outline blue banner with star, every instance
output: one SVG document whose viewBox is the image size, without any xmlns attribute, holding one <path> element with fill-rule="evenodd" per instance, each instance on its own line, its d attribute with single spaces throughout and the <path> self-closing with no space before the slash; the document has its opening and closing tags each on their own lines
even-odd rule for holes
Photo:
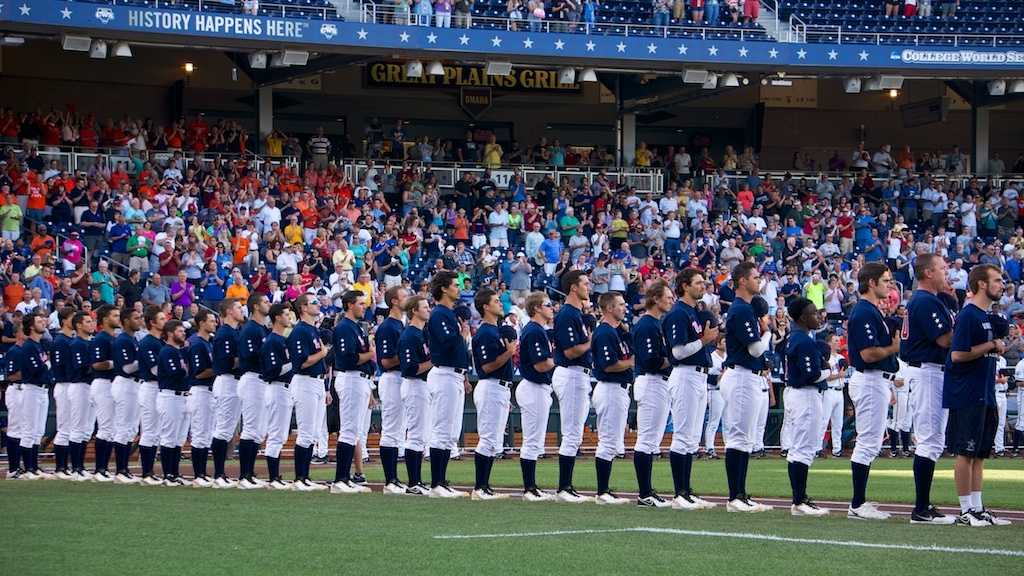
<svg viewBox="0 0 1024 576">
<path fill-rule="evenodd" d="M 0 22 L 75 29 L 101 35 L 106 39 L 118 39 L 116 32 L 146 33 L 148 38 L 200 37 L 252 41 L 255 50 L 260 42 L 272 42 L 274 47 L 317 48 L 337 46 L 453 52 L 509 60 L 519 56 L 544 56 L 600 59 L 606 61 L 663 63 L 676 62 L 684 66 L 758 65 L 779 68 L 862 68 L 864 72 L 883 70 L 907 70 L 1024 69 L 1024 52 L 994 47 L 965 48 L 851 44 L 787 43 L 768 41 L 696 40 L 665 37 L 604 35 L 426 27 L 254 16 L 230 13 L 198 12 L 46 0 L 0 0 Z"/>
</svg>

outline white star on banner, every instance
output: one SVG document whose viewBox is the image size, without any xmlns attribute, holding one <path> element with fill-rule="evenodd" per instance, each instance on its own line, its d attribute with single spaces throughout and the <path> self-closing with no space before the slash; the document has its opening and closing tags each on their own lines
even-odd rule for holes
<svg viewBox="0 0 1024 576">
<path fill-rule="evenodd" d="M 400 41 L 404 43 L 407 43 L 410 37 L 411 36 L 407 33 L 403 31 L 400 35 Z"/>
<path fill-rule="evenodd" d="M 838 56 L 838 52 L 833 49 L 827 53 L 829 57 L 829 60 L 836 60 L 837 56 Z"/>
<path fill-rule="evenodd" d="M 364 30 L 366 29 L 360 29 L 357 33 L 358 39 L 363 40 L 367 39 L 367 31 Z"/>
<path fill-rule="evenodd" d="M 533 45 L 533 40 L 529 38 L 527 38 L 523 40 L 523 42 L 524 48 L 531 49 Z"/>
<path fill-rule="evenodd" d="M 563 50 L 565 42 L 559 39 L 555 42 L 555 46 L 556 50 Z"/>
<path fill-rule="evenodd" d="M 30 8 L 27 4 L 23 4 L 19 7 L 20 13 L 22 16 L 26 16 L 30 15 L 31 6 Z"/>
<path fill-rule="evenodd" d="M 868 54 L 867 52 L 862 50 L 858 55 L 859 55 L 860 59 L 860 61 L 867 61 L 869 56 L 869 52 Z"/>
<path fill-rule="evenodd" d="M 72 11 L 66 7 L 64 7 L 61 11 L 62 19 L 71 19 L 72 13 Z"/>
<path fill-rule="evenodd" d="M 494 47 L 499 47 L 501 46 L 502 38 L 496 36 L 491 39 L 492 45 Z"/>
<path fill-rule="evenodd" d="M 647 47 L 649 54 L 655 54 L 657 49 L 657 47 L 652 41 Z"/>
<path fill-rule="evenodd" d="M 587 51 L 594 51 L 596 44 L 592 41 L 588 41 L 586 44 Z"/>
<path fill-rule="evenodd" d="M 769 50 L 769 54 L 770 58 L 774 59 L 777 58 L 778 52 L 776 49 L 773 48 Z"/>
<path fill-rule="evenodd" d="M 799 59 L 805 59 L 807 52 L 803 49 L 799 49 L 797 53 Z"/>
<path fill-rule="evenodd" d="M 712 45 L 712 46 L 708 48 L 708 51 L 711 56 L 717 56 L 718 50 L 717 46 Z"/>
<path fill-rule="evenodd" d="M 616 45 L 617 49 L 619 53 L 624 53 L 626 50 L 626 45 L 622 42 L 620 40 L 620 43 Z"/>
<path fill-rule="evenodd" d="M 744 46 L 739 49 L 738 52 L 741 58 L 742 57 L 747 57 L 749 50 Z"/>
<path fill-rule="evenodd" d="M 432 33 L 427 36 L 428 42 L 428 43 L 433 44 L 437 43 L 436 42 L 437 38 L 436 34 Z"/>
<path fill-rule="evenodd" d="M 688 46 L 684 44 L 680 44 L 677 49 L 679 54 L 681 55 L 685 55 L 686 54 L 688 50 Z"/>
<path fill-rule="evenodd" d="M 470 38 L 464 34 L 463 35 L 459 37 L 460 45 L 468 45 Z"/>
</svg>

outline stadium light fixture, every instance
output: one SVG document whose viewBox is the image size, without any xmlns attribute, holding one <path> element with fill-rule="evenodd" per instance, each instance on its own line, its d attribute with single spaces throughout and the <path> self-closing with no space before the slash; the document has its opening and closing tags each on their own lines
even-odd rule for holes
<svg viewBox="0 0 1024 576">
<path fill-rule="evenodd" d="M 895 89 L 889 89 L 888 94 L 891 99 L 895 99 L 899 97 L 899 90 Z"/>
<path fill-rule="evenodd" d="M 248 59 L 250 68 L 255 69 L 266 69 L 267 65 L 267 52 L 256 52 L 248 55 Z"/>
<path fill-rule="evenodd" d="M 849 77 L 844 80 L 844 89 L 846 93 L 853 94 L 860 93 L 862 88 L 862 78 L 858 77 Z"/>
<path fill-rule="evenodd" d="M 103 40 L 93 40 L 90 46 L 89 52 L 90 58 L 99 59 L 105 59 L 107 56 L 107 43 Z"/>
<path fill-rule="evenodd" d="M 445 74 L 445 70 L 443 64 L 439 61 L 436 60 L 429 63 L 427 71 L 428 75 L 437 76 L 442 76 Z"/>
<path fill-rule="evenodd" d="M 1024 79 L 1017 79 L 1010 82 L 1009 93 L 1013 94 L 1024 93 Z"/>
<path fill-rule="evenodd" d="M 592 68 L 585 68 L 581 71 L 580 78 L 580 82 L 597 82 L 598 80 L 596 71 Z"/>
<path fill-rule="evenodd" d="M 406 63 L 405 69 L 405 73 L 406 77 L 411 78 L 421 78 L 424 72 L 423 65 L 421 61 L 415 60 Z"/>
<path fill-rule="evenodd" d="M 191 62 L 185 62 L 183 66 L 184 72 L 187 74 L 192 74 L 196 69 L 195 65 Z"/>
<path fill-rule="evenodd" d="M 62 46 L 64 50 L 70 51 L 89 52 L 91 45 L 91 38 L 86 36 L 64 35 L 62 38 Z"/>
<path fill-rule="evenodd" d="M 738 87 L 740 84 L 739 79 L 735 73 L 726 73 L 722 78 L 721 85 L 725 87 Z"/>
<path fill-rule="evenodd" d="M 683 71 L 682 78 L 683 82 L 689 84 L 704 84 L 707 80 L 710 73 L 706 70 L 698 70 L 688 69 Z"/>
<path fill-rule="evenodd" d="M 987 88 L 990 96 L 1001 96 L 1005 95 L 1006 91 L 1006 81 L 1002 79 L 996 79 L 988 82 Z"/>
<path fill-rule="evenodd" d="M 559 84 L 566 85 L 571 85 L 575 83 L 576 75 L 576 70 L 571 67 L 563 67 L 558 70 L 558 78 Z"/>
<path fill-rule="evenodd" d="M 115 43 L 114 52 L 114 56 L 119 57 L 130 58 L 133 56 L 130 45 L 126 42 L 121 42 Z"/>
<path fill-rule="evenodd" d="M 488 61 L 485 70 L 487 76 L 508 76 L 512 70 L 512 62 L 506 62 Z"/>
<path fill-rule="evenodd" d="M 717 88 L 719 80 L 719 76 L 717 73 L 709 72 L 706 78 L 702 85 L 702 89 L 713 89 Z"/>
<path fill-rule="evenodd" d="M 3 36 L 2 40 L 2 44 L 6 46 L 22 46 L 25 42 L 25 38 L 20 36 Z"/>
</svg>

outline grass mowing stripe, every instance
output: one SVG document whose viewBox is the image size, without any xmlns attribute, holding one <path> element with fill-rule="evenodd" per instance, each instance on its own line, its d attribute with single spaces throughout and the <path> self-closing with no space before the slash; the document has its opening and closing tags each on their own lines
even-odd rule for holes
<svg viewBox="0 0 1024 576">
<path fill-rule="evenodd" d="M 968 548 L 941 546 L 921 546 L 905 544 L 890 544 L 820 539 L 788 537 L 764 534 L 693 530 L 666 528 L 635 527 L 615 529 L 559 530 L 555 531 L 494 534 L 471 534 L 437 535 L 432 538 L 439 540 L 453 540 L 523 538 L 612 533 L 646 533 L 718 538 L 727 538 L 801 544 L 822 545 L 877 549 L 924 552 L 937 552 L 955 554 L 973 554 L 1016 557 L 1024 557 L 1024 551 L 983 548 Z"/>
</svg>

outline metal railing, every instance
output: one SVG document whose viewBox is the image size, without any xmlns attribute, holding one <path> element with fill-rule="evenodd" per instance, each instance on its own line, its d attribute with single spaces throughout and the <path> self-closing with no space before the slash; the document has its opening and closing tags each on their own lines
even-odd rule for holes
<svg viewBox="0 0 1024 576">
<path fill-rule="evenodd" d="M 557 186 L 565 177 L 574 184 L 580 184 L 584 178 L 591 182 L 602 172 L 612 181 L 634 187 L 637 192 L 659 194 L 664 191 L 664 170 L 626 167 L 596 167 L 585 166 L 565 167 L 526 165 L 505 165 L 496 169 L 490 169 L 478 164 L 431 163 L 430 168 L 436 179 L 440 190 L 451 190 L 466 172 L 479 176 L 488 171 L 498 188 L 507 188 L 512 179 L 517 173 L 522 175 L 526 188 L 531 189 L 546 176 L 551 175 Z M 345 175 L 358 182 L 364 182 L 368 164 L 367 159 L 342 159 L 342 165 Z M 399 174 L 403 169 L 404 161 L 397 161 L 389 164 L 385 161 L 374 161 L 374 168 L 381 174 Z M 407 162 L 413 166 L 424 167 L 420 162 Z"/>
<path fill-rule="evenodd" d="M 794 15 L 791 15 L 791 40 L 806 43 L 867 44 L 881 45 L 950 46 L 990 47 L 1024 45 L 1024 35 L 1016 34 L 962 34 L 906 32 L 860 32 L 838 25 L 807 24 Z"/>
<path fill-rule="evenodd" d="M 767 170 L 758 172 L 758 176 L 763 180 L 770 178 L 777 182 L 781 181 L 788 173 L 794 181 L 806 180 L 812 185 L 824 175 L 832 184 L 837 185 L 845 178 L 853 180 L 860 172 L 804 172 L 788 170 Z M 980 181 L 987 181 L 990 177 L 971 174 L 956 174 L 936 173 L 928 172 L 929 177 L 939 184 L 955 183 L 963 189 L 967 188 L 971 180 L 976 178 Z M 1005 183 L 1024 181 L 1024 174 L 1016 174 L 1010 173 L 991 178 L 992 186 L 1001 186 Z M 734 189 L 737 183 L 746 179 L 750 176 L 749 172 L 726 172 L 725 177 Z M 877 188 L 880 181 L 891 179 L 899 180 L 898 175 L 882 176 L 869 172 L 874 179 Z M 713 185 L 715 175 L 705 175 L 704 182 Z M 924 173 L 915 171 L 914 176 L 920 178 Z M 919 185 L 923 188 L 923 183 Z"/>
<path fill-rule="evenodd" d="M 773 41 L 763 27 L 730 26 L 704 26 L 696 23 L 684 26 L 676 24 L 665 25 L 600 22 L 567 21 L 547 19 L 485 17 L 472 15 L 470 26 L 457 26 L 453 18 L 450 28 L 467 28 L 530 32 L 588 34 L 616 36 L 628 36 L 699 39 L 725 39 Z M 380 6 L 365 0 L 362 4 L 362 21 L 369 23 L 424 27 L 436 27 L 435 15 L 418 15 L 412 10 L 397 11 L 394 6 Z"/>
<path fill-rule="evenodd" d="M 99 158 L 106 158 L 108 169 L 112 171 L 122 162 L 129 166 L 133 157 L 123 148 L 101 149 L 88 149 L 69 147 L 60 147 L 55 150 L 51 147 L 36 147 L 40 157 L 48 162 L 56 159 L 62 168 L 70 172 L 88 172 L 97 162 Z M 253 164 L 257 171 L 261 170 L 265 164 L 276 166 L 283 164 L 290 167 L 298 166 L 300 160 L 294 156 L 269 157 L 252 154 L 245 155 L 224 153 L 198 153 L 182 151 L 183 171 L 194 164 L 197 159 L 205 164 L 214 162 L 218 159 L 236 160 L 245 159 Z M 174 151 L 146 151 L 145 160 L 164 166 L 174 155 Z M 25 149 L 20 145 L 10 145 L 17 155 L 25 155 Z"/>
</svg>

